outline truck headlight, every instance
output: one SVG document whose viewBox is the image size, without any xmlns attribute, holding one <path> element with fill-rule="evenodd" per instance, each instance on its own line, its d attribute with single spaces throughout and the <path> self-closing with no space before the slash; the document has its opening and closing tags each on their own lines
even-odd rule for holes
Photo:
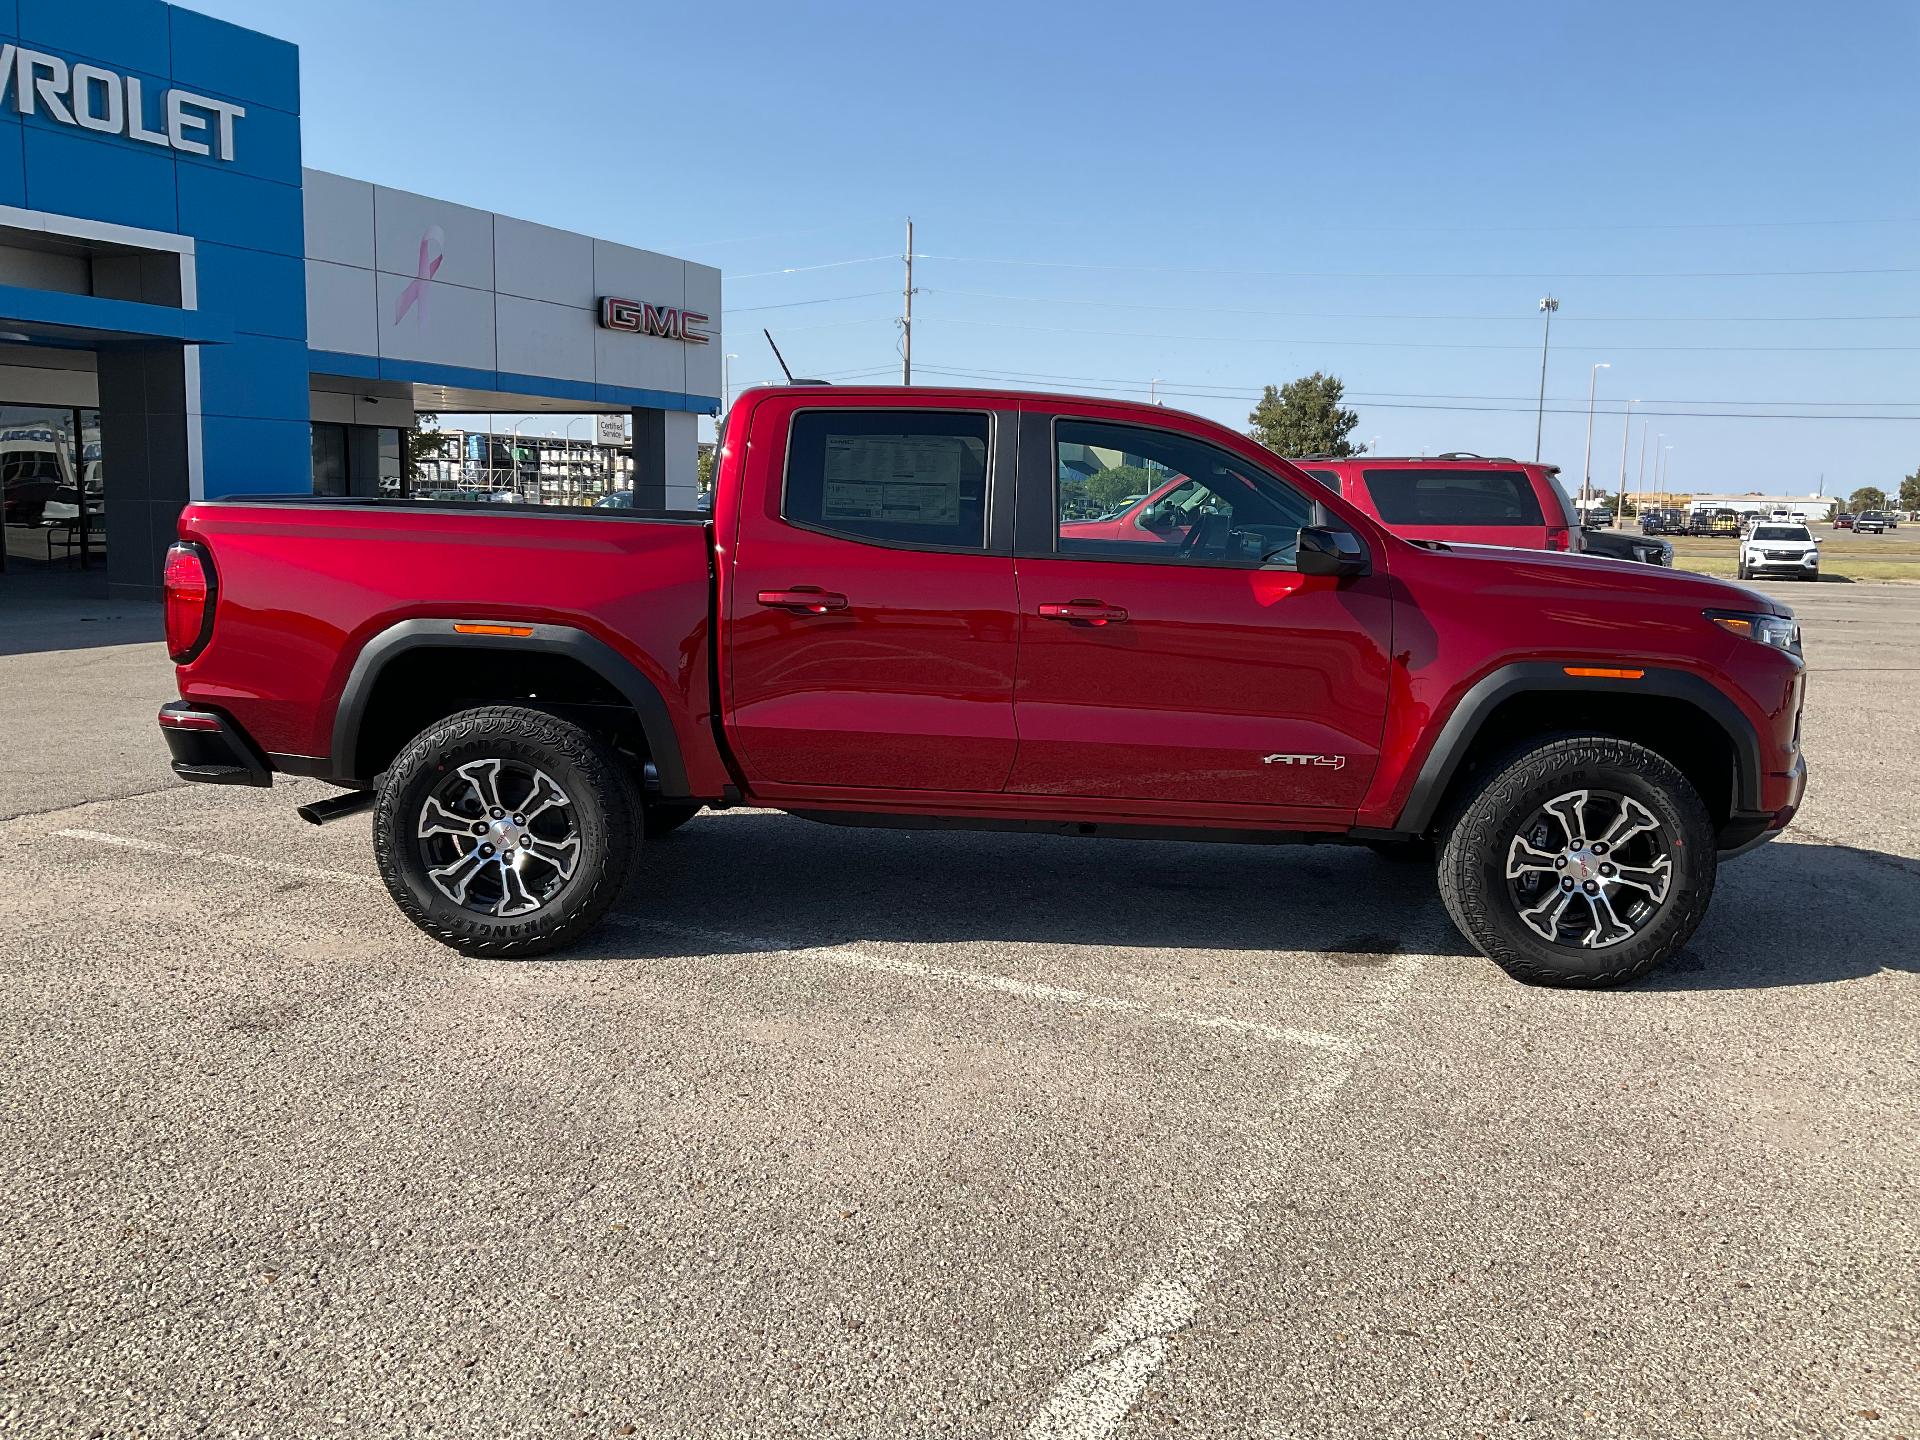
<svg viewBox="0 0 1920 1440">
<path fill-rule="evenodd" d="M 1776 615 L 1718 611 L 1707 611 L 1706 617 L 1723 628 L 1737 635 L 1797 655 L 1801 653 L 1799 626 L 1793 619 Z"/>
</svg>

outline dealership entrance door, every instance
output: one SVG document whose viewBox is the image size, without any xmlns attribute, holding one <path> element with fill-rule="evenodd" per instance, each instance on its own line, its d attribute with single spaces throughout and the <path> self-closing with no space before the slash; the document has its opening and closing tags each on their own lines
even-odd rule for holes
<svg viewBox="0 0 1920 1440">
<path fill-rule="evenodd" d="M 57 568 L 82 570 L 105 565 L 108 524 L 98 409 L 7 404 L 0 400 L 0 570 L 14 572 Z"/>
</svg>

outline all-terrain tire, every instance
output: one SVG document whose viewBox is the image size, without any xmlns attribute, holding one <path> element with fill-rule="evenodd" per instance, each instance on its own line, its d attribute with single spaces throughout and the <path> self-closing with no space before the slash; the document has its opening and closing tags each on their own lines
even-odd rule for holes
<svg viewBox="0 0 1920 1440">
<path fill-rule="evenodd" d="M 411 741 L 389 768 L 380 787 L 372 825 L 376 861 L 384 883 L 401 911 L 431 937 L 466 953 L 503 959 L 539 955 L 574 943 L 597 923 L 623 887 L 640 839 L 637 798 L 622 763 L 605 745 L 577 725 L 544 712 L 516 706 L 492 706 L 460 712 L 436 723 Z M 552 777 L 571 802 L 579 846 L 570 875 L 537 910 L 501 916 L 482 914 L 454 902 L 433 883 L 418 835 L 425 804 L 449 773 L 468 763 L 491 758 L 531 767 Z"/>
<path fill-rule="evenodd" d="M 1463 935 L 1511 976 L 1530 984 L 1601 989 L 1645 976 L 1677 952 L 1695 932 L 1711 899 L 1718 869 L 1714 826 L 1696 790 L 1670 762 L 1643 746 L 1605 735 L 1572 735 L 1543 741 L 1498 763 L 1452 815 L 1441 850 L 1438 879 L 1443 904 Z M 1668 841 L 1672 872 L 1664 905 L 1636 935 L 1615 945 L 1590 950 L 1546 941 L 1521 919 L 1506 877 L 1507 851 L 1519 830 L 1548 800 L 1583 787 L 1614 792 L 1640 802 L 1657 820 Z"/>
<path fill-rule="evenodd" d="M 658 840 L 672 833 L 697 815 L 704 807 L 696 802 L 649 802 L 644 807 L 644 831 L 647 840 Z"/>
</svg>

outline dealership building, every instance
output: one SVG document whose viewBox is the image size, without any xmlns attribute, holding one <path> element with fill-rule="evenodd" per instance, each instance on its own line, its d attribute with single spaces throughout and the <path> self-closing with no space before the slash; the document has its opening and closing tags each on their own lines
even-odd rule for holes
<svg viewBox="0 0 1920 1440">
<path fill-rule="evenodd" d="M 574 413 L 625 416 L 635 504 L 683 507 L 693 502 L 697 416 L 718 411 L 722 368 L 720 272 L 662 254 L 301 166 L 299 52 L 290 43 L 157 0 L 0 0 L 0 484 L 8 569 L 101 564 L 111 594 L 153 596 L 178 509 L 190 499 L 250 493 L 394 493 L 404 466 L 402 435 L 416 413 Z"/>
</svg>

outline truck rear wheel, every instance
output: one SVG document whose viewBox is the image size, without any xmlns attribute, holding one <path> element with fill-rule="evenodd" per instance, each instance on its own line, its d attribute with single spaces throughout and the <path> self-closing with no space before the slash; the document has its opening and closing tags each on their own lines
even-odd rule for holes
<svg viewBox="0 0 1920 1440">
<path fill-rule="evenodd" d="M 376 860 L 386 886 L 403 913 L 434 938 L 468 953 L 505 958 L 538 955 L 574 942 L 597 922 L 621 890 L 639 836 L 635 798 L 618 759 L 589 733 L 569 722 L 525 707 L 499 706 L 464 711 L 437 723 L 414 739 L 391 765 L 380 788 L 373 824 Z"/>
<path fill-rule="evenodd" d="M 1512 976 L 1531 983 L 1595 989 L 1638 979 L 1676 953 L 1699 925 L 1712 895 L 1717 868 L 1714 831 L 1704 805 L 1685 777 L 1661 756 L 1637 744 L 1605 736 L 1575 736 L 1549 741 L 1509 759 L 1473 794 L 1447 831 L 1439 867 L 1440 892 L 1450 916 L 1466 937 Z"/>
</svg>

